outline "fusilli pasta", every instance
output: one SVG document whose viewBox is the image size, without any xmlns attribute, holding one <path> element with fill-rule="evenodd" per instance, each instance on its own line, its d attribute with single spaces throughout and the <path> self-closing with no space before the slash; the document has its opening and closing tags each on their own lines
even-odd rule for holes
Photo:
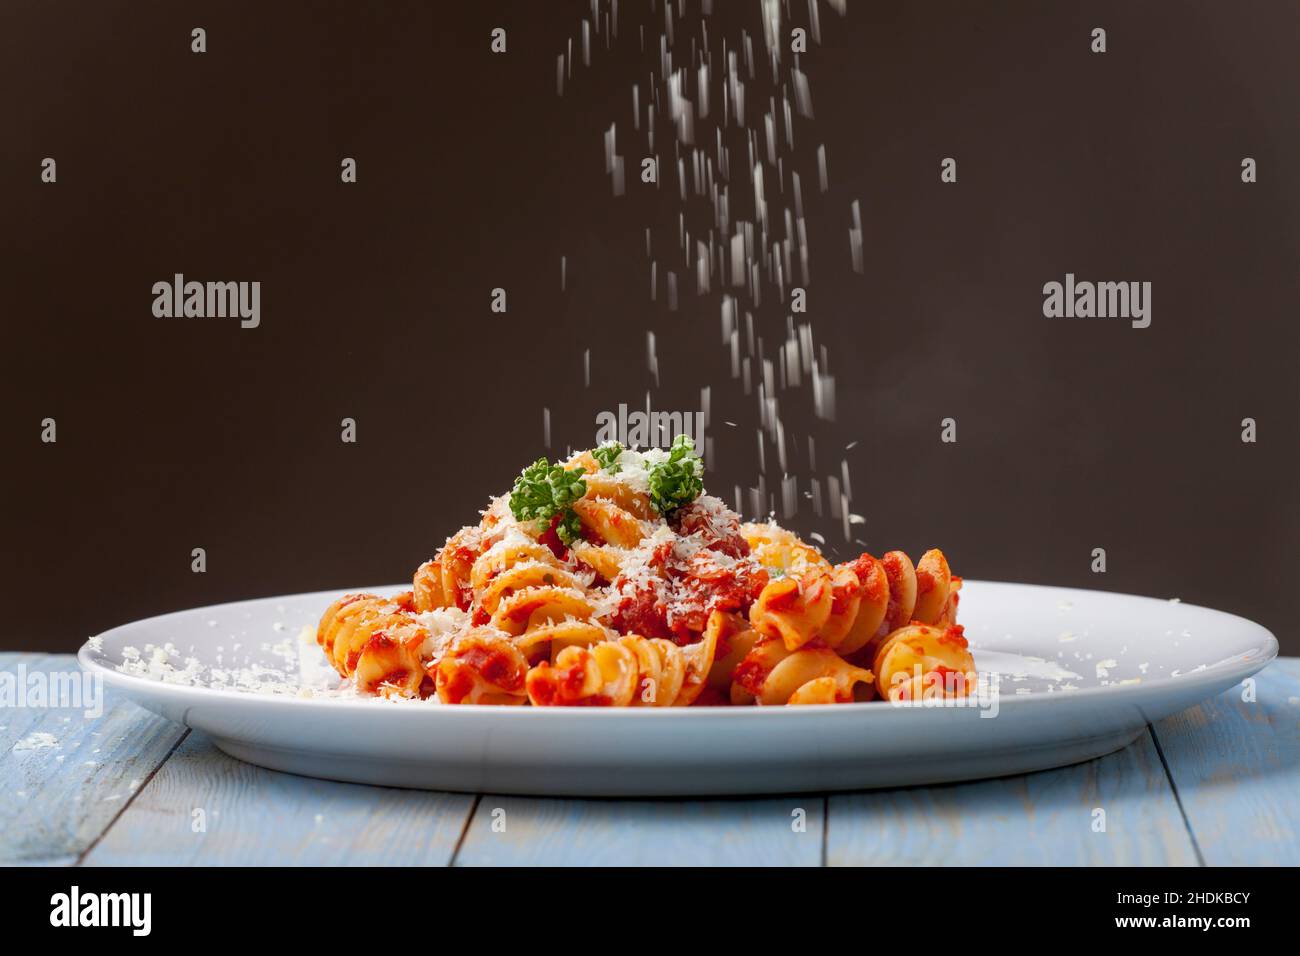
<svg viewBox="0 0 1300 956">
<path fill-rule="evenodd" d="M 428 699 L 445 703 L 550 706 L 648 706 L 818 704 L 962 696 L 974 688 L 974 663 L 956 616 L 960 585 L 940 550 L 927 551 L 915 565 L 900 550 L 834 564 L 815 547 L 771 522 L 743 524 L 721 501 L 701 492 L 702 468 L 689 440 L 679 437 L 668 451 L 637 452 L 609 444 L 554 465 L 542 459 L 522 472 L 512 492 L 493 500 L 477 525 L 464 527 L 414 573 L 411 590 L 394 597 L 348 594 L 326 609 L 316 636 L 331 664 L 363 694 Z"/>
</svg>

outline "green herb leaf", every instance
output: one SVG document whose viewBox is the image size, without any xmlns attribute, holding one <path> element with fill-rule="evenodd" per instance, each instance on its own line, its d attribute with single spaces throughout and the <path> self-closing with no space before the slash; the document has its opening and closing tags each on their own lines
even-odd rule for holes
<svg viewBox="0 0 1300 956">
<path fill-rule="evenodd" d="M 564 545 L 570 546 L 581 537 L 582 528 L 579 516 L 570 509 L 565 512 L 564 516 L 556 526 L 556 532 L 558 537 Z"/>
<path fill-rule="evenodd" d="M 606 472 L 614 474 L 620 470 L 617 460 L 624 450 L 624 446 L 617 441 L 609 441 L 592 450 L 592 455 Z"/>
<path fill-rule="evenodd" d="M 540 458 L 524 470 L 515 482 L 509 501 L 510 510 L 517 521 L 537 521 L 544 528 L 558 515 L 560 519 L 556 526 L 557 535 L 565 545 L 569 545 L 580 536 L 581 528 L 580 521 L 571 506 L 586 493 L 587 488 L 581 467 L 567 470 L 558 464 L 552 465 L 544 458 Z"/>
<path fill-rule="evenodd" d="M 678 435 L 673 442 L 666 459 L 652 466 L 648 479 L 652 506 L 665 517 L 678 508 L 695 500 L 703 491 L 703 463 L 695 451 L 693 442 L 687 435 Z"/>
</svg>

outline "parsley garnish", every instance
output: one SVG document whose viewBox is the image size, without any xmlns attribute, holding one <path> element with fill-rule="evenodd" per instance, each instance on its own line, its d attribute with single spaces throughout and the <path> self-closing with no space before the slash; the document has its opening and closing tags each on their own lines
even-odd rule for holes
<svg viewBox="0 0 1300 956">
<path fill-rule="evenodd" d="M 517 521 L 537 521 L 543 526 L 547 526 L 559 515 L 559 520 L 555 526 L 557 536 L 566 546 L 572 544 L 581 534 L 580 520 L 571 506 L 586 493 L 587 488 L 581 467 L 566 471 L 561 465 L 550 465 L 544 457 L 524 469 L 516 480 L 509 501 L 510 510 Z"/>
<path fill-rule="evenodd" d="M 619 469 L 617 460 L 624 450 L 623 445 L 617 441 L 609 441 L 592 450 L 592 454 L 606 472 L 613 474 L 617 473 Z"/>
<path fill-rule="evenodd" d="M 693 442 L 687 435 L 678 435 L 673 442 L 667 458 L 653 466 L 648 477 L 648 481 L 652 506 L 662 515 L 666 516 L 678 508 L 695 500 L 703 491 L 703 463 L 695 451 Z"/>
</svg>

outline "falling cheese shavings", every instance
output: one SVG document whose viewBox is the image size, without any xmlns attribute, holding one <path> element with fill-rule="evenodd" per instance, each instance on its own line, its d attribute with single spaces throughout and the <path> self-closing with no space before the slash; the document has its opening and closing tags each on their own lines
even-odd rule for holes
<svg viewBox="0 0 1300 956">
<path fill-rule="evenodd" d="M 819 488 L 832 476 L 817 475 L 811 434 L 806 465 L 792 460 L 791 447 L 804 441 L 788 435 L 783 416 L 791 402 L 806 404 L 814 424 L 837 420 L 836 376 L 830 368 L 830 349 L 815 340 L 812 323 L 804 319 L 811 262 L 806 184 L 815 175 L 822 194 L 829 189 L 826 148 L 813 133 L 814 99 L 810 76 L 789 49 L 789 28 L 798 22 L 819 45 L 824 35 L 822 13 L 815 1 L 804 10 L 775 0 L 759 0 L 759 16 L 747 23 L 733 18 L 720 30 L 711 3 L 695 10 L 682 2 L 632 14 L 623 45 L 614 42 L 629 15 L 615 0 L 594 0 L 577 19 L 554 58 L 557 95 L 570 95 L 575 65 L 593 67 L 592 32 L 616 61 L 642 59 L 618 108 L 596 128 L 610 189 L 616 198 L 638 189 L 656 191 L 649 224 L 640 221 L 651 302 L 678 312 L 687 296 L 714 297 L 721 303 L 721 340 L 737 395 L 752 402 L 758 421 L 755 480 L 737 499 L 756 521 L 779 510 L 788 519 L 808 500 L 817 519 L 823 518 Z M 853 493 L 846 463 L 832 498 L 833 518 L 846 544 L 859 521 L 850 509 Z M 647 335 L 646 372 L 654 388 L 665 382 L 665 356 Z M 862 272 L 863 229 L 860 203 L 853 203 L 855 263 Z M 589 355 L 584 354 L 583 381 L 590 385 Z M 837 2 L 829 7 L 843 17 L 846 7 Z M 800 486 L 817 489 L 810 498 L 800 493 Z M 567 260 L 561 257 L 563 291 Z"/>
</svg>

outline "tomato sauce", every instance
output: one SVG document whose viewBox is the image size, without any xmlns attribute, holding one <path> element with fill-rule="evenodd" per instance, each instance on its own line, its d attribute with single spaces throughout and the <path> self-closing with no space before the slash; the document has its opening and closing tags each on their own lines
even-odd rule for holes
<svg viewBox="0 0 1300 956">
<path fill-rule="evenodd" d="M 475 644 L 470 646 L 456 656 L 456 660 L 475 670 L 490 684 L 507 691 L 516 691 L 523 686 L 525 673 L 509 655 L 498 649 Z"/>
<path fill-rule="evenodd" d="M 567 560 L 569 553 L 569 549 L 560 539 L 556 530 L 561 520 L 561 516 L 557 515 L 552 518 L 548 527 L 538 538 L 538 542 L 548 547 L 559 560 Z"/>
<path fill-rule="evenodd" d="M 964 626 L 960 625 L 952 625 L 945 630 L 943 634 L 938 640 L 940 644 L 950 644 L 965 648 L 969 647 L 969 642 L 964 636 Z"/>
<path fill-rule="evenodd" d="M 457 666 L 450 678 L 442 682 L 441 694 L 448 703 L 460 704 L 472 693 L 475 687 L 475 681 L 473 675 L 466 669 Z"/>
<path fill-rule="evenodd" d="M 734 561 L 719 559 L 715 552 L 703 550 L 684 563 L 664 559 L 661 569 L 662 577 L 651 577 L 629 588 L 629 582 L 615 582 L 622 584 L 622 597 L 610 623 L 618 630 L 647 637 L 669 639 L 681 645 L 697 642 L 706 627 L 710 615 L 715 611 L 745 614 L 768 582 L 767 571 L 752 560 Z"/>
<path fill-rule="evenodd" d="M 756 659 L 747 657 L 735 669 L 732 676 L 732 682 L 741 687 L 753 696 L 758 697 L 771 670 Z"/>
<path fill-rule="evenodd" d="M 669 522 L 674 531 L 681 535 L 699 534 L 703 539 L 707 549 L 720 552 L 734 559 L 742 558 L 750 554 L 750 547 L 740 532 L 738 516 L 731 514 L 721 514 L 695 502 L 678 509 L 672 516 Z"/>
</svg>

